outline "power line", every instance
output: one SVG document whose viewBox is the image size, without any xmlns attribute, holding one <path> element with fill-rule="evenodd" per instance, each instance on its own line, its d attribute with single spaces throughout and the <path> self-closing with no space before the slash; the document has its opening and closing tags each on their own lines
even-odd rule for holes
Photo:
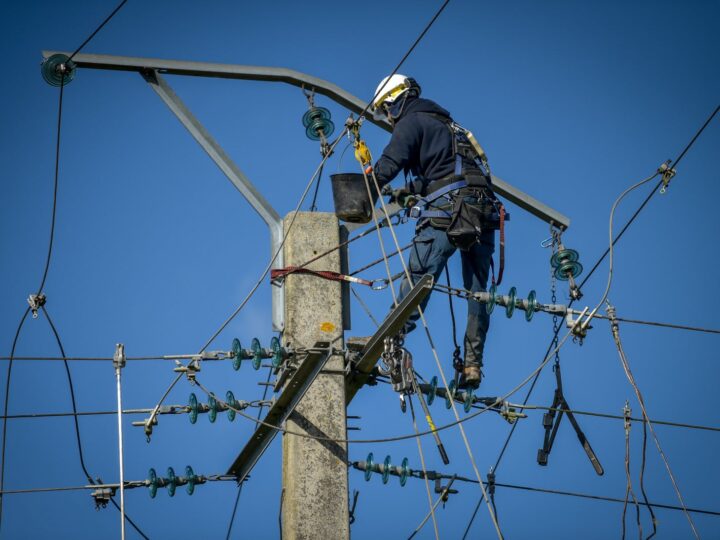
<svg viewBox="0 0 720 540">
<path fill-rule="evenodd" d="M 611 243 L 611 247 L 615 245 L 638 216 L 662 184 L 662 179 L 652 190 L 616 236 Z M 719 105 L 708 118 L 703 125 L 670 168 L 672 169 L 677 165 L 717 113 L 720 109 Z M 609 246 L 578 286 L 580 290 L 611 251 Z M 504 444 L 495 465 L 494 470 L 496 470 L 500 463 L 515 430 L 518 424 L 516 422 L 512 427 Z M 528 391 L 524 404 L 528 402 L 539 376 L 538 372 Z M 553 341 L 557 336 L 559 332 L 559 327 L 554 333 L 548 351 L 552 346 Z M 573 303 L 575 299 L 571 299 L 568 305 L 569 308 Z"/>
<path fill-rule="evenodd" d="M 97 34 L 119 11 L 122 7 L 126 4 L 127 0 L 122 0 L 121 2 L 106 18 L 88 37 L 71 55 L 68 61 L 72 60 Z"/>
</svg>

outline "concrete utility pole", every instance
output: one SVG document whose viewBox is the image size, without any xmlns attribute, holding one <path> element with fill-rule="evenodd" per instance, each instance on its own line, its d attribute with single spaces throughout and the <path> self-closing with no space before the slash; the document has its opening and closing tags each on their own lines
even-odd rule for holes
<svg viewBox="0 0 720 540">
<path fill-rule="evenodd" d="M 284 540 L 334 539 L 338 540 L 349 539 L 349 528 L 347 446 L 342 443 L 326 442 L 289 435 L 283 435 L 283 488 L 282 531 Z M 285 318 L 284 343 L 295 348 L 312 347 L 317 341 L 329 341 L 334 348 L 343 348 L 343 312 L 341 283 L 309 275 L 291 274 L 285 279 Z M 328 359 L 325 369 L 337 372 L 318 376 L 286 423 L 288 430 L 303 432 L 316 436 L 346 439 L 346 425 L 344 359 L 341 354 Z M 334 213 L 299 212 L 284 245 L 284 264 L 288 266 L 299 265 L 316 255 L 338 245 L 341 241 L 339 223 Z M 341 272 L 341 253 L 337 251 L 309 265 L 309 269 Z M 292 214 L 285 217 L 285 230 L 288 230 Z"/>
</svg>

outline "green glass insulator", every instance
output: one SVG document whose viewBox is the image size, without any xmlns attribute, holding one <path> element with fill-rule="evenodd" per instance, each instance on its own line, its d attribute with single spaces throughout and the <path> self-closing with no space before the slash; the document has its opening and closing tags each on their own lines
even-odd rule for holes
<svg viewBox="0 0 720 540">
<path fill-rule="evenodd" d="M 167 474 L 166 485 L 169 497 L 174 497 L 177 485 L 177 478 L 172 467 L 167 468 Z"/>
<path fill-rule="evenodd" d="M 283 348 L 281 347 L 280 340 L 274 336 L 271 340 L 270 344 L 270 348 L 272 352 L 272 365 L 276 368 L 280 366 L 283 360 L 284 354 Z"/>
<path fill-rule="evenodd" d="M 315 107 L 313 106 L 303 114 L 302 122 L 306 130 L 306 136 L 312 140 L 320 140 L 321 136 L 321 130 L 324 137 L 329 137 L 334 131 L 334 123 L 330 120 L 331 115 L 328 109 L 321 107 Z"/>
<path fill-rule="evenodd" d="M 450 382 L 446 391 L 446 395 L 445 399 L 446 401 L 445 406 L 446 404 L 446 409 L 450 409 L 452 407 L 452 403 L 455 397 L 456 393 L 456 384 L 454 380 Z"/>
<path fill-rule="evenodd" d="M 579 255 L 577 251 L 572 249 L 564 249 L 559 251 L 552 255 L 550 263 L 553 268 L 556 268 L 566 262 L 575 262 L 579 260 Z"/>
<path fill-rule="evenodd" d="M 554 274 L 557 279 L 563 281 L 567 281 L 571 275 L 574 279 L 582 273 L 583 269 L 582 265 L 576 261 L 567 261 L 557 267 Z"/>
<path fill-rule="evenodd" d="M 190 411 L 189 412 L 189 419 L 191 424 L 195 424 L 197 420 L 198 414 L 198 403 L 196 395 L 192 392 L 189 397 L 188 403 Z"/>
<path fill-rule="evenodd" d="M 251 345 L 252 357 L 252 364 L 254 369 L 257 370 L 260 368 L 263 354 L 262 348 L 260 342 L 258 338 L 253 338 Z"/>
<path fill-rule="evenodd" d="M 516 287 L 511 287 L 511 288 L 508 294 L 508 301 L 506 307 L 506 317 L 511 318 L 514 312 L 516 306 L 517 292 Z"/>
<path fill-rule="evenodd" d="M 366 481 L 369 481 L 372 475 L 374 466 L 373 454 L 374 453 L 370 452 L 367 457 L 364 475 Z"/>
<path fill-rule="evenodd" d="M 391 461 L 391 456 L 387 455 L 385 459 L 383 464 L 382 481 L 383 484 L 387 484 L 390 475 Z"/>
<path fill-rule="evenodd" d="M 536 290 L 531 290 L 527 298 L 527 308 L 525 312 L 525 318 L 529 323 L 532 319 L 535 311 L 537 311 L 537 304 L 538 306 L 536 295 Z"/>
<path fill-rule="evenodd" d="M 401 487 L 404 487 L 407 481 L 408 475 L 409 477 L 410 471 L 408 465 L 409 462 L 407 457 L 403 459 L 401 464 L 400 483 Z"/>
<path fill-rule="evenodd" d="M 241 343 L 238 338 L 234 338 L 232 342 L 232 356 L 233 360 L 232 365 L 233 369 L 236 371 L 240 369 L 243 356 L 243 351 L 241 345 Z"/>
<path fill-rule="evenodd" d="M 208 399 L 208 416 L 210 423 L 214 423 L 216 421 L 218 409 L 217 399 L 213 396 L 211 394 Z"/>
<path fill-rule="evenodd" d="M 485 306 L 486 311 L 489 315 L 494 311 L 495 305 L 497 301 L 497 288 L 495 284 L 492 284 L 488 292 L 490 296 L 488 301 Z"/>
<path fill-rule="evenodd" d="M 69 84 L 74 78 L 76 70 L 76 63 L 69 61 L 69 57 L 63 54 L 54 54 L 43 61 L 41 65 L 41 73 L 44 80 L 49 84 L 56 87 L 63 86 Z"/>
<path fill-rule="evenodd" d="M 191 466 L 187 465 L 185 471 L 185 475 L 187 480 L 186 489 L 188 495 L 192 495 L 194 493 L 195 485 L 197 481 L 197 478 Z"/>
<path fill-rule="evenodd" d="M 427 396 L 427 404 L 432 405 L 435 399 L 438 382 L 437 376 L 432 376 L 430 383 L 430 389 Z"/>
<path fill-rule="evenodd" d="M 157 493 L 158 485 L 158 481 L 156 472 L 154 468 L 150 468 L 148 474 L 148 481 L 147 479 L 148 484 L 149 492 L 151 498 L 155 498 Z"/>
<path fill-rule="evenodd" d="M 464 410 L 467 414 L 471 409 L 474 402 L 474 389 L 469 388 L 465 391 L 464 402 Z"/>
<path fill-rule="evenodd" d="M 227 391 L 226 396 L 226 402 L 228 406 L 227 417 L 230 422 L 233 422 L 236 416 L 236 412 L 233 408 L 237 408 L 236 400 L 232 391 Z"/>
</svg>

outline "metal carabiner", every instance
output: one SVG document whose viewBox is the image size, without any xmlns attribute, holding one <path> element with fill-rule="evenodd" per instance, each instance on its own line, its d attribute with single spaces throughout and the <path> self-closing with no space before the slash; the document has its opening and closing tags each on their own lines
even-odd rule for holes
<svg viewBox="0 0 720 540">
<path fill-rule="evenodd" d="M 543 248 L 547 248 L 552 246 L 554 242 L 554 238 L 551 236 L 541 242 L 540 245 Z"/>
<path fill-rule="evenodd" d="M 370 285 L 372 290 L 377 290 L 375 291 L 383 290 L 387 288 L 389 283 L 389 280 L 385 278 L 386 279 L 378 279 L 372 280 Z"/>
</svg>

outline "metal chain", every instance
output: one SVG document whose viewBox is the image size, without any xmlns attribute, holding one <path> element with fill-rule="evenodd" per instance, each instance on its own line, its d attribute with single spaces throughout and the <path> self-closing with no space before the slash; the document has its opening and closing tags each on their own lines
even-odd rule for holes
<svg viewBox="0 0 720 540">
<path fill-rule="evenodd" d="M 553 314 L 553 329 L 554 335 L 551 346 L 555 349 L 554 362 L 554 368 L 559 365 L 560 358 L 559 356 L 558 337 L 560 325 L 558 314 Z M 556 294 L 557 288 L 557 280 L 555 276 L 554 268 L 550 265 L 551 297 L 551 304 L 557 304 L 557 298 Z M 553 257 L 556 253 L 560 242 L 560 232 L 551 226 L 552 243 L 551 245 Z"/>
</svg>

